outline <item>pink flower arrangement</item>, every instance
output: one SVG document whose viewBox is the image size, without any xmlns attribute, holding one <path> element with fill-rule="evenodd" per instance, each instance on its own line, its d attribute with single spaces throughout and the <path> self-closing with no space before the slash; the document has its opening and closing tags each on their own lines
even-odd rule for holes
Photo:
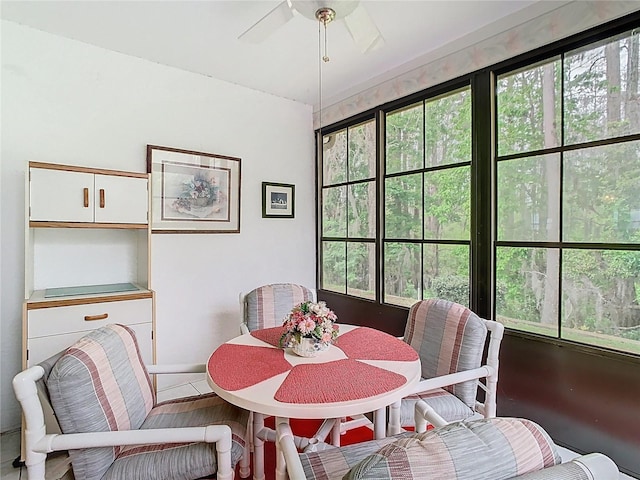
<svg viewBox="0 0 640 480">
<path fill-rule="evenodd" d="M 338 326 L 333 323 L 338 319 L 334 312 L 327 307 L 325 302 L 321 301 L 316 303 L 308 301 L 296 305 L 289 314 L 285 317 L 283 325 L 285 327 L 285 331 L 280 339 L 280 347 L 288 347 L 292 346 L 293 342 L 299 342 L 301 338 L 314 338 L 319 342 L 325 344 L 330 344 L 338 337 Z"/>
</svg>

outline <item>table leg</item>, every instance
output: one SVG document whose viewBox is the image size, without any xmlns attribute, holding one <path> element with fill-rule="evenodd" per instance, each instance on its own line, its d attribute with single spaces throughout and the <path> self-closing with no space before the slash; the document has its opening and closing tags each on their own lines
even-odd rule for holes
<svg viewBox="0 0 640 480">
<path fill-rule="evenodd" d="M 334 420 L 334 424 L 331 433 L 331 444 L 335 446 L 340 446 L 341 428 L 341 420 L 342 419 L 338 418 Z"/>
<path fill-rule="evenodd" d="M 276 438 L 275 445 L 276 464 L 275 479 L 278 480 L 288 480 L 288 476 L 284 456 L 279 442 Z M 289 418 L 276 417 L 275 421 L 277 429 L 278 425 L 283 423 L 288 424 L 289 422 Z"/>
<path fill-rule="evenodd" d="M 264 428 L 264 415 L 256 412 L 253 412 L 253 462 L 254 460 L 253 469 L 254 471 L 253 480 L 265 480 L 264 467 L 264 442 L 258 435 L 260 431 Z"/>
<path fill-rule="evenodd" d="M 400 419 L 400 413 L 401 401 L 397 401 L 390 405 L 389 414 L 388 435 L 390 436 L 398 434 L 401 430 Z"/>
<path fill-rule="evenodd" d="M 377 410 L 373 412 L 374 432 L 374 439 L 382 439 L 386 437 L 386 407 Z"/>
</svg>

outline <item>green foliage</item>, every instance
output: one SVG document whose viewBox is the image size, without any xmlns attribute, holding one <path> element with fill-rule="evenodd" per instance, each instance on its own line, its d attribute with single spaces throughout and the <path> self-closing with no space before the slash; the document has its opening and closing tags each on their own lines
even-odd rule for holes
<svg viewBox="0 0 640 480">
<path fill-rule="evenodd" d="M 458 303 L 467 306 L 469 305 L 469 277 L 453 276 L 434 277 L 431 282 L 431 291 L 435 293 L 435 297 L 444 299 Z"/>
</svg>

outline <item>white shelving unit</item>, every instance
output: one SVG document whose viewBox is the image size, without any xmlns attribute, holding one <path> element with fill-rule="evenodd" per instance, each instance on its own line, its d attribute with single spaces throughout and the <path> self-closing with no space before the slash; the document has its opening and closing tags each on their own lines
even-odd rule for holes
<svg viewBox="0 0 640 480">
<path fill-rule="evenodd" d="M 66 348 L 89 331 L 110 323 L 128 324 L 136 332 L 144 362 L 155 363 L 155 299 L 149 283 L 150 249 L 148 174 L 35 162 L 29 162 L 26 191 L 25 301 L 23 311 L 23 368 L 34 365 Z"/>
</svg>

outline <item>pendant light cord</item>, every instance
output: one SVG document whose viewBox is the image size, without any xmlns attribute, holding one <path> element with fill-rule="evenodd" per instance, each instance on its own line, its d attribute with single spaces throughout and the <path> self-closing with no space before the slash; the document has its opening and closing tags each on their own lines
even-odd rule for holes
<svg viewBox="0 0 640 480">
<path fill-rule="evenodd" d="M 325 23 L 319 20 L 318 25 L 318 64 L 319 86 L 319 125 L 320 145 L 321 149 L 323 148 L 322 127 L 322 60 L 324 60 L 322 53 L 321 24 Z M 325 25 L 325 50 L 326 48 L 326 23 Z M 322 150 L 319 152 L 322 153 Z"/>
</svg>

